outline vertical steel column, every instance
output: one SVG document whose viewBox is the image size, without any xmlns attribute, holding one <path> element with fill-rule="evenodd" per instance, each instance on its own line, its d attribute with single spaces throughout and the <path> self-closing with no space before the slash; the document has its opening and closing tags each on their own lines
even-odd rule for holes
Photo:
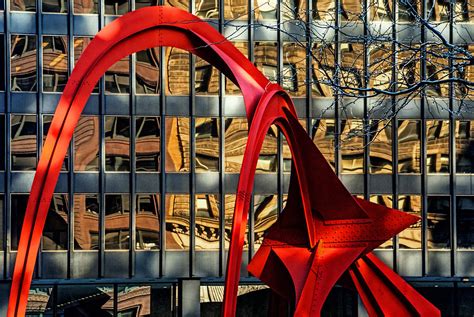
<svg viewBox="0 0 474 317">
<path fill-rule="evenodd" d="M 283 134 L 278 127 L 277 144 L 277 191 L 278 195 L 277 208 L 278 212 L 281 213 L 283 205 L 283 169 L 284 165 L 283 148 Z M 281 38 L 282 16 L 282 9 L 281 11 L 282 2 L 278 0 L 277 5 L 277 32 L 278 54 L 277 72 L 278 74 L 278 83 L 283 86 L 283 48 L 283 44 Z"/>
<path fill-rule="evenodd" d="M 195 191 L 196 187 L 195 180 L 195 108 L 195 72 L 196 56 L 192 54 L 189 54 L 190 62 L 190 70 L 189 93 L 189 111 L 190 115 L 189 122 L 190 126 L 189 128 L 190 164 L 189 162 L 190 169 L 189 176 L 190 222 L 190 238 L 189 271 L 189 277 L 194 277 L 195 259 L 195 218 L 196 220 L 195 211 Z M 189 0 L 189 11 L 194 14 L 195 12 L 195 0 Z"/>
<path fill-rule="evenodd" d="M 248 26 L 249 24 L 248 31 L 248 39 L 249 43 L 248 48 L 249 60 L 253 63 L 255 63 L 254 50 L 254 31 L 255 23 L 254 0 L 248 0 Z M 254 229 L 253 227 L 254 223 L 253 219 L 254 215 L 253 209 L 254 203 L 254 191 L 253 189 L 250 204 L 250 209 L 248 215 L 249 219 L 248 224 L 248 244 L 249 242 L 248 251 L 248 263 L 251 259 L 253 254 L 253 237 Z M 250 121 L 248 126 L 250 129 Z"/>
<path fill-rule="evenodd" d="M 366 90 L 362 95 L 363 101 L 363 161 L 364 195 L 364 199 L 369 200 L 370 198 L 370 171 L 369 167 L 370 161 L 370 121 L 368 109 L 368 94 Z M 368 39 L 369 35 L 368 22 L 369 24 L 368 11 L 368 5 L 367 0 L 363 0 L 363 21 L 364 25 L 363 27 L 364 31 L 363 54 L 363 79 L 364 77 L 363 87 L 366 88 L 369 86 L 370 73 L 368 69 L 369 65 L 369 57 L 370 51 Z"/>
<path fill-rule="evenodd" d="M 312 53 L 313 44 L 312 33 L 312 20 L 313 8 L 313 1 L 306 1 L 305 14 L 305 29 L 306 51 L 306 84 L 305 82 L 306 88 L 306 128 L 308 135 L 312 138 L 312 112 L 312 103 L 313 105 L 312 92 L 313 81 L 312 74 L 312 60 L 313 62 Z"/>
<path fill-rule="evenodd" d="M 341 0 L 335 0 L 335 27 L 334 50 L 334 66 L 335 64 L 334 77 L 335 88 L 334 93 L 335 129 L 335 140 L 334 138 L 335 146 L 335 156 L 334 160 L 335 164 L 335 172 L 337 176 L 341 177 L 341 168 L 340 133 L 341 133 L 340 128 L 341 123 L 340 116 L 340 104 L 341 100 L 339 88 L 340 82 L 340 64 L 341 60 L 340 51 L 340 13 L 342 12 L 341 5 Z"/>
<path fill-rule="evenodd" d="M 224 103 L 224 98 L 226 91 L 225 76 L 219 71 L 219 95 L 218 99 L 219 105 L 219 158 L 219 217 L 219 276 L 222 277 L 225 275 L 226 258 L 225 257 L 225 152 L 224 148 L 225 144 L 225 132 Z M 224 35 L 225 19 L 225 4 L 224 0 L 219 0 L 219 32 Z"/>
<path fill-rule="evenodd" d="M 11 49 L 10 18 L 10 0 L 4 0 L 4 38 L 5 52 L 4 56 L 5 74 L 5 96 L 4 100 L 5 104 L 5 127 L 4 131 L 5 143 L 5 166 L 4 189 L 4 213 L 3 217 L 5 230 L 4 233 L 4 259 L 3 263 L 4 267 L 4 280 L 10 277 L 11 240 L 11 197 L 10 193 L 11 171 L 11 150 L 10 143 L 11 133 L 10 128 L 11 122 L 10 118 L 11 108 L 11 66 L 10 61 Z"/>
</svg>

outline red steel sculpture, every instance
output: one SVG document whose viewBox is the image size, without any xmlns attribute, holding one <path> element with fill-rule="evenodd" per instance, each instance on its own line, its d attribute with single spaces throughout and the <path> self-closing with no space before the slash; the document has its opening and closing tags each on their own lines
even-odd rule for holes
<svg viewBox="0 0 474 317">
<path fill-rule="evenodd" d="M 249 125 L 249 136 L 238 185 L 227 271 L 223 310 L 223 316 L 235 316 L 240 269 L 245 231 L 257 160 L 266 133 L 272 124 L 277 124 L 290 144 L 293 162 L 287 206 L 277 221 L 270 229 L 263 243 L 248 267 L 249 271 L 270 286 L 277 296 L 295 303 L 295 316 L 319 316 L 323 304 L 333 286 L 344 275 L 356 288 L 370 316 L 440 316 L 440 311 L 420 295 L 407 283 L 378 259 L 370 251 L 397 233 L 418 221 L 417 217 L 355 198 L 347 191 L 299 123 L 292 101 L 280 86 L 273 84 L 242 54 L 227 40 L 207 23 L 187 12 L 175 8 L 155 6 L 131 12 L 115 20 L 98 33 L 82 55 L 73 71 L 55 112 L 34 178 L 21 233 L 9 300 L 8 317 L 25 316 L 28 296 L 43 229 L 55 186 L 74 130 L 84 107 L 96 83 L 109 67 L 122 58 L 145 49 L 162 46 L 178 47 L 199 56 L 216 67 L 242 90 Z"/>
</svg>

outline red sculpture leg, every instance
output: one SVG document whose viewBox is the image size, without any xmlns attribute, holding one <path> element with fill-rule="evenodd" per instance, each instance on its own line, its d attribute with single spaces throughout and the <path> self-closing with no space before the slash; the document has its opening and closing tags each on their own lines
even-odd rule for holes
<svg viewBox="0 0 474 317">
<path fill-rule="evenodd" d="M 369 316 L 427 316 L 432 317 L 441 316 L 440 311 L 422 296 L 417 291 L 398 275 L 389 268 L 379 259 L 371 253 L 361 258 L 350 268 L 349 273 L 353 282 L 356 287 L 367 310 Z"/>
</svg>

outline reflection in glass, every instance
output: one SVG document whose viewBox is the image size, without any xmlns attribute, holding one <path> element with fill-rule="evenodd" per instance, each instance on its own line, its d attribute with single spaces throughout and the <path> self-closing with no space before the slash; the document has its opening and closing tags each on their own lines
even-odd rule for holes
<svg viewBox="0 0 474 317">
<path fill-rule="evenodd" d="M 379 21 L 391 21 L 392 17 L 393 6 L 393 2 L 389 1 L 371 0 L 369 4 L 371 13 L 371 16 L 372 20 Z"/>
<path fill-rule="evenodd" d="M 122 15 L 128 12 L 128 1 L 126 0 L 105 0 L 105 14 L 110 15 Z"/>
<path fill-rule="evenodd" d="M 43 140 L 42 142 L 43 146 L 44 146 L 47 136 L 52 120 L 53 116 L 51 115 L 44 115 L 43 118 Z M 63 162 L 62 166 L 61 171 L 67 171 L 68 167 L 68 153 L 66 153 L 66 156 Z"/>
<path fill-rule="evenodd" d="M 398 169 L 399 173 L 420 173 L 420 155 L 421 157 L 420 149 L 421 143 L 420 139 L 421 135 L 421 122 L 416 120 L 398 120 Z"/>
<path fill-rule="evenodd" d="M 278 4 L 277 0 L 254 0 L 254 6 L 255 20 L 276 20 L 277 18 L 277 4 Z"/>
<path fill-rule="evenodd" d="M 256 173 L 267 173 L 276 172 L 278 168 L 277 162 L 278 146 L 278 132 L 279 134 L 278 128 L 274 125 L 272 125 L 267 132 L 267 133 L 263 142 L 256 168 Z"/>
<path fill-rule="evenodd" d="M 195 90 L 196 94 L 201 95 L 217 95 L 219 92 L 219 74 L 218 70 L 200 57 L 196 57 L 195 66 Z"/>
<path fill-rule="evenodd" d="M 225 249 L 227 250 L 229 249 L 231 236 L 233 218 L 236 199 L 236 195 L 225 195 L 224 216 L 224 226 L 225 224 L 224 237 Z M 243 250 L 248 250 L 249 238 L 248 229 L 248 223 L 247 221 L 246 232 L 245 230 L 244 241 Z"/>
<path fill-rule="evenodd" d="M 74 14 L 97 14 L 98 12 L 98 0 L 73 0 L 74 2 Z"/>
<path fill-rule="evenodd" d="M 371 120 L 369 128 L 369 155 L 370 173 L 375 174 L 391 174 L 393 166 L 392 151 L 392 128 L 391 121 L 387 120 Z"/>
<path fill-rule="evenodd" d="M 114 287 L 95 285 L 59 285 L 57 291 L 58 297 L 56 301 L 57 312 L 57 316 L 97 316 L 104 317 L 113 316 L 114 308 Z"/>
<path fill-rule="evenodd" d="M 189 172 L 190 168 L 190 123 L 189 118 L 179 117 L 167 117 L 165 121 L 166 151 L 166 172 Z"/>
<path fill-rule="evenodd" d="M 154 48 L 145 50 L 136 53 L 136 94 L 159 94 L 160 90 L 160 85 L 159 81 L 160 77 L 159 66 L 160 68 L 159 55 L 159 48 Z"/>
<path fill-rule="evenodd" d="M 457 217 L 456 221 L 457 231 L 457 247 L 464 249 L 474 249 L 474 196 L 461 196 L 457 198 Z"/>
<path fill-rule="evenodd" d="M 130 171 L 130 132 L 129 117 L 107 116 L 105 119 L 105 157 L 106 171 Z"/>
<path fill-rule="evenodd" d="M 391 208 L 393 207 L 392 200 L 392 196 L 390 195 L 371 195 L 370 198 L 370 202 L 379 204 L 386 207 Z M 393 248 L 393 239 L 389 239 L 383 243 L 379 246 L 377 248 L 385 249 L 389 249 Z"/>
<path fill-rule="evenodd" d="M 226 94 L 229 95 L 236 95 L 240 94 L 240 90 L 230 79 L 225 76 L 224 78 L 225 80 L 225 86 Z M 246 42 L 230 42 L 246 57 L 248 57 L 248 43 Z"/>
<path fill-rule="evenodd" d="M 196 118 L 195 121 L 195 166 L 196 172 L 219 172 L 219 151 L 220 143 L 219 145 L 220 126 L 218 118 Z"/>
<path fill-rule="evenodd" d="M 187 0 L 165 0 L 164 3 L 165 5 L 170 6 L 176 7 L 186 11 L 189 11 L 189 1 Z"/>
<path fill-rule="evenodd" d="M 151 300 L 152 290 L 151 286 L 132 286 L 129 285 L 125 286 L 119 286 L 117 296 L 117 317 L 144 317 L 159 316 L 152 312 L 152 307 Z"/>
<path fill-rule="evenodd" d="M 448 196 L 428 196 L 427 225 L 427 231 L 428 249 L 445 249 L 450 247 L 450 200 Z"/>
<path fill-rule="evenodd" d="M 190 75 L 189 54 L 187 51 L 176 48 L 167 47 L 165 53 L 165 62 L 166 67 L 165 72 L 165 78 L 166 82 L 164 84 L 166 88 L 166 94 L 171 95 L 189 95 L 189 79 Z"/>
<path fill-rule="evenodd" d="M 130 224 L 130 212 L 129 194 L 105 194 L 105 248 L 108 250 L 124 250 L 129 249 L 129 240 L 130 236 L 129 232 Z"/>
<path fill-rule="evenodd" d="M 12 35 L 11 40 L 11 91 L 36 91 L 37 87 L 37 80 L 36 53 L 37 55 L 36 46 L 36 36 L 32 35 Z"/>
<path fill-rule="evenodd" d="M 3 135 L 3 131 L 5 131 L 5 115 L 1 114 L 0 115 L 0 135 L 2 135 L 0 138 L 0 171 L 6 170 L 5 169 L 5 149 L 6 151 L 5 144 L 5 136 Z"/>
<path fill-rule="evenodd" d="M 246 0 L 225 0 L 224 3 L 224 16 L 225 20 L 244 20 L 248 18 L 248 1 Z"/>
<path fill-rule="evenodd" d="M 74 194 L 74 250 L 99 250 L 99 211 L 100 213 L 98 194 Z"/>
<path fill-rule="evenodd" d="M 99 171 L 99 116 L 81 116 L 75 129 L 74 134 L 74 171 Z"/>
<path fill-rule="evenodd" d="M 280 9 L 282 13 L 282 19 L 285 20 L 297 20 L 304 21 L 306 17 L 306 1 L 292 0 L 282 0 L 284 1 L 280 1 Z"/>
<path fill-rule="evenodd" d="M 11 115 L 11 164 L 12 170 L 36 170 L 36 150 L 37 145 L 36 136 L 37 131 L 36 116 L 34 115 Z"/>
<path fill-rule="evenodd" d="M 335 1 L 321 0 L 312 0 L 312 16 L 314 20 L 332 21 L 335 20 Z"/>
<path fill-rule="evenodd" d="M 54 316 L 53 307 L 54 304 L 53 299 L 53 287 L 32 287 L 29 291 L 27 307 L 26 308 L 26 316 L 31 317 L 35 316 L 47 317 Z"/>
<path fill-rule="evenodd" d="M 68 4 L 67 0 L 42 0 L 42 11 L 44 12 L 63 13 L 67 13 L 68 8 Z"/>
<path fill-rule="evenodd" d="M 27 200 L 28 202 L 29 195 L 23 194 L 11 194 L 11 229 L 10 227 L 11 233 L 11 246 L 12 250 L 18 250 L 18 246 L 22 227 L 27 205 Z"/>
<path fill-rule="evenodd" d="M 456 121 L 456 173 L 474 173 L 474 121 Z"/>
<path fill-rule="evenodd" d="M 5 69 L 5 64 L 6 63 L 2 62 L 0 64 L 0 91 L 4 91 L 5 89 L 5 79 L 6 81 L 5 74 L 6 76 Z M 0 60 L 3 61 L 5 60 L 5 53 L 6 55 L 5 47 L 4 34 L 0 34 Z"/>
<path fill-rule="evenodd" d="M 0 250 L 4 250 L 4 243 L 3 245 L 4 239 L 4 235 L 3 237 L 4 231 L 4 196 L 2 195 L 0 195 Z"/>
<path fill-rule="evenodd" d="M 139 194 L 136 198 L 136 250 L 158 250 L 160 246 L 160 212 L 159 195 L 155 194 Z"/>
<path fill-rule="evenodd" d="M 196 220 L 195 237 L 196 235 L 195 244 L 196 250 L 219 250 L 219 238 L 220 234 L 219 215 L 219 195 L 203 194 L 196 194 L 195 198 Z"/>
<path fill-rule="evenodd" d="M 421 249 L 421 219 L 417 223 L 404 230 L 398 235 L 399 239 L 399 247 L 402 249 Z M 417 216 L 420 217 L 421 215 L 421 196 L 415 195 L 398 195 L 398 209 Z"/>
<path fill-rule="evenodd" d="M 246 118 L 226 118 L 225 121 L 225 172 L 230 173 L 239 173 L 242 163 L 243 156 L 247 142 L 248 136 L 248 126 Z"/>
<path fill-rule="evenodd" d="M 266 232 L 270 227 L 277 220 L 278 214 L 278 195 L 254 195 L 254 248 L 256 252 L 263 242 L 263 240 Z"/>
<path fill-rule="evenodd" d="M 199 17 L 203 19 L 218 19 L 219 17 L 219 2 L 214 0 L 196 0 L 195 9 L 195 14 Z"/>
<path fill-rule="evenodd" d="M 390 42 L 383 43 L 376 43 L 370 47 L 369 64 L 368 66 L 369 70 L 369 74 L 370 78 L 368 83 L 369 87 L 375 88 L 383 90 L 389 90 L 392 83 L 392 48 Z"/>
<path fill-rule="evenodd" d="M 427 168 L 428 173 L 449 173 L 449 120 L 426 120 L 426 130 L 427 162 L 426 160 Z"/>
<path fill-rule="evenodd" d="M 266 78 L 273 82 L 277 82 L 278 78 L 278 44 L 275 42 L 255 42 L 254 47 L 254 63 L 257 68 L 264 74 Z"/>
<path fill-rule="evenodd" d="M 75 37 L 74 40 L 74 65 L 76 65 L 80 57 L 92 40 L 92 38 L 90 37 Z M 98 93 L 99 91 L 99 86 L 97 82 L 92 92 L 93 93 Z"/>
<path fill-rule="evenodd" d="M 159 1 L 157 0 L 135 0 L 135 8 L 136 10 L 141 8 L 151 6 L 155 6 L 159 5 Z"/>
<path fill-rule="evenodd" d="M 130 92 L 130 82 L 129 84 L 130 77 L 129 60 L 129 56 L 123 58 L 115 63 L 106 71 L 104 76 L 105 82 L 105 92 L 113 94 L 126 94 Z"/>
<path fill-rule="evenodd" d="M 136 135 L 135 139 L 136 163 L 136 171 L 153 172 L 158 172 L 160 165 L 160 122 L 158 117 L 136 117 Z"/>
<path fill-rule="evenodd" d="M 364 75 L 364 48 L 363 44 L 341 43 L 341 69 L 340 74 L 341 80 L 341 85 L 348 87 L 360 88 L 365 86 Z M 361 93 L 356 90 L 346 89 L 345 91 L 356 95 Z M 354 1 L 349 1 L 359 6 L 360 9 L 360 5 Z"/>
<path fill-rule="evenodd" d="M 68 199 L 68 194 L 54 194 L 51 202 L 43 232 L 42 246 L 43 250 L 67 250 L 68 246 L 68 216 L 69 212 Z"/>
<path fill-rule="evenodd" d="M 341 151 L 342 173 L 353 174 L 363 174 L 364 142 L 364 129 L 362 120 L 356 119 L 350 119 L 348 120 L 341 120 Z"/>
<path fill-rule="evenodd" d="M 335 166 L 335 119 L 312 119 L 312 138 L 314 143 L 318 148 L 325 158 L 328 163 L 329 163 L 334 170 Z"/>
<path fill-rule="evenodd" d="M 306 52 L 305 43 L 284 43 L 283 48 L 283 67 L 282 71 L 283 81 L 283 88 L 287 91 L 293 96 L 303 97 L 306 93 Z"/>
<path fill-rule="evenodd" d="M 18 11 L 35 12 L 36 10 L 36 1 L 34 0 L 10 0 L 10 10 L 13 11 Z"/>
<path fill-rule="evenodd" d="M 165 210 L 166 230 L 166 250 L 180 250 L 189 249 L 190 239 L 189 240 L 190 234 L 190 200 L 189 195 L 181 194 L 182 195 L 168 194 L 166 196 Z"/>
<path fill-rule="evenodd" d="M 311 68 L 312 88 L 312 97 L 333 97 L 333 89 L 331 86 L 332 80 L 334 76 L 334 68 L 335 62 L 334 58 L 335 54 L 335 49 L 334 45 L 330 44 L 315 44 L 312 49 L 312 56 L 313 56 Z"/>
</svg>

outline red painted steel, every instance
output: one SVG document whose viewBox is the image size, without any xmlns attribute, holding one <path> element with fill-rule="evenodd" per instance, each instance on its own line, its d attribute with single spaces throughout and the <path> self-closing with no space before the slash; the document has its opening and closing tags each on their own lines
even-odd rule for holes
<svg viewBox="0 0 474 317">
<path fill-rule="evenodd" d="M 150 7 L 134 11 L 119 18 L 100 31 L 84 52 L 73 71 L 56 110 L 35 175 L 21 233 L 9 300 L 8 317 L 24 316 L 37 254 L 46 217 L 62 164 L 76 124 L 95 84 L 110 66 L 122 58 L 140 50 L 160 46 L 170 46 L 184 49 L 203 58 L 216 67 L 241 88 L 243 94 L 250 128 L 237 194 L 227 272 L 223 316 L 234 316 L 244 237 L 256 163 L 265 134 L 272 122 L 278 125 L 288 140 L 293 157 L 293 166 L 287 207 L 248 268 L 272 286 L 277 293 L 290 300 L 297 300 L 296 313 L 300 315 L 317 315 L 329 291 L 343 272 L 358 259 L 389 237 L 415 221 L 413 217 L 394 210 L 389 210 L 352 197 L 337 178 L 298 122 L 295 110 L 290 98 L 278 85 L 271 84 L 235 47 L 205 22 L 187 12 L 171 7 Z M 403 302 L 404 295 L 397 291 L 408 287 L 405 281 L 385 267 L 378 265 L 378 276 L 390 275 L 391 284 L 384 296 L 394 295 Z M 349 271 L 370 280 L 374 274 L 367 270 L 353 270 Z M 363 289 L 364 293 L 379 298 L 371 289 Z M 420 311 L 432 305 L 422 300 Z"/>
</svg>

